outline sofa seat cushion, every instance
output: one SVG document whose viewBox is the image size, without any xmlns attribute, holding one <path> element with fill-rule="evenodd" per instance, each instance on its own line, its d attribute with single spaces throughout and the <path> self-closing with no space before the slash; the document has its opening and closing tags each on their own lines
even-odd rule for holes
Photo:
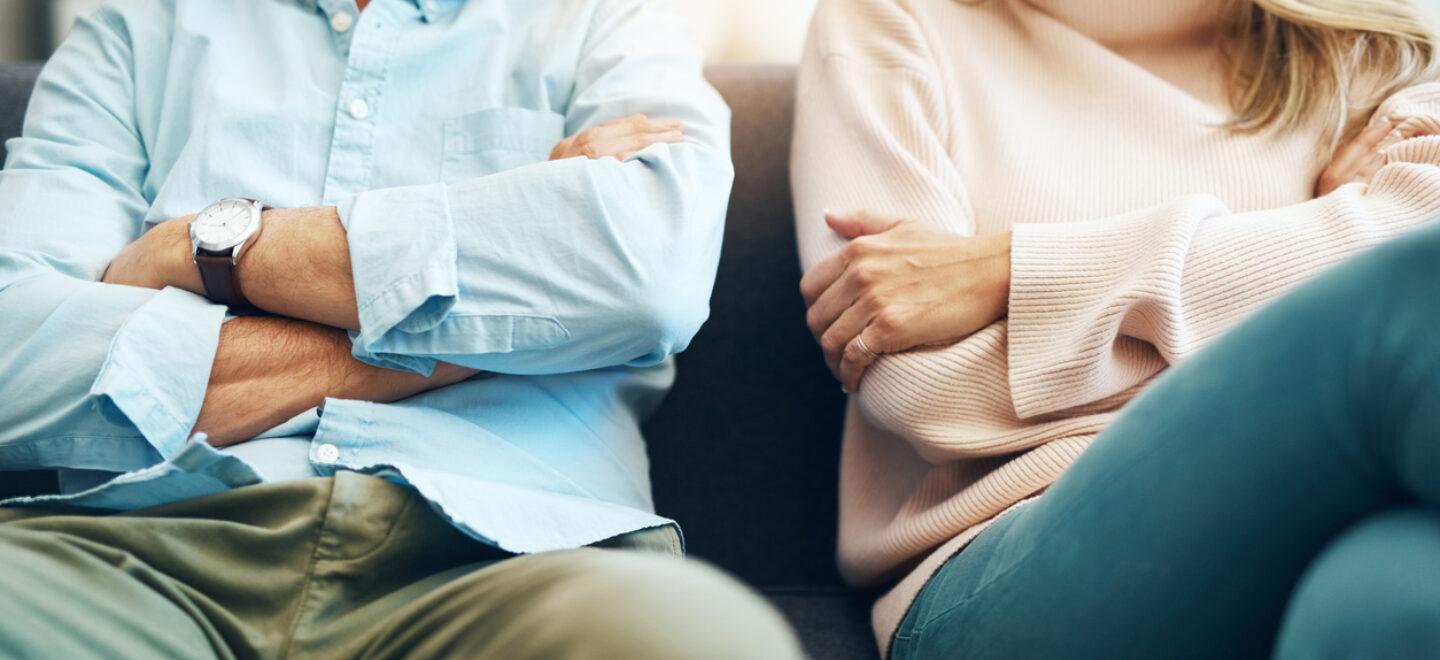
<svg viewBox="0 0 1440 660">
<path fill-rule="evenodd" d="M 823 587 L 771 587 L 761 591 L 785 616 L 796 630 L 809 656 L 817 660 L 878 660 L 879 656 L 869 621 L 869 610 L 874 598 L 841 588 Z"/>
</svg>

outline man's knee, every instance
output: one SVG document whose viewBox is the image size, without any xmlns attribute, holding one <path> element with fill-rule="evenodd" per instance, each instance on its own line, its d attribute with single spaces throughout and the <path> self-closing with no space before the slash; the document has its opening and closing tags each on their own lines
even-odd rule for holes
<svg viewBox="0 0 1440 660">
<path fill-rule="evenodd" d="M 505 649 L 505 657 L 565 658 L 769 659 L 800 658 L 804 656 L 791 630 L 777 611 L 759 596 L 716 569 L 700 563 L 654 554 L 628 551 L 585 549 L 541 554 L 506 560 L 505 572 L 530 584 L 528 595 L 510 606 L 521 608 L 509 617 L 512 628 L 506 634 L 525 641 Z M 494 643 L 494 637 L 474 640 L 480 647 Z"/>
<path fill-rule="evenodd" d="M 119 551 L 58 533 L 0 525 L 0 658 L 213 657 L 214 643 L 176 602 L 179 594 L 171 593 L 149 568 Z"/>
<path fill-rule="evenodd" d="M 1440 657 L 1440 516 L 1427 511 L 1403 510 L 1380 514 L 1361 522 L 1332 543 L 1312 564 L 1293 595 L 1281 630 L 1276 655 L 1281 658 L 1303 658 Z"/>
<path fill-rule="evenodd" d="M 578 627 L 597 637 L 617 653 L 608 657 L 694 658 L 797 658 L 803 656 L 790 628 L 777 611 L 754 592 L 707 564 L 648 553 L 603 551 L 581 560 L 588 565 L 587 576 L 575 591 L 580 601 L 568 608 Z"/>
</svg>

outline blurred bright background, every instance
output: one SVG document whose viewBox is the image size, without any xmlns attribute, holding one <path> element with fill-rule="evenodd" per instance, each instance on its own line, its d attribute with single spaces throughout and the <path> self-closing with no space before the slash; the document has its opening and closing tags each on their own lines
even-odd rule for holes
<svg viewBox="0 0 1440 660">
<path fill-rule="evenodd" d="M 693 37 L 713 62 L 771 63 L 794 63 L 798 61 L 809 19 L 817 0 L 669 0 L 681 15 L 689 20 Z M 69 28 L 76 14 L 100 5 L 103 0 L 0 0 L 0 62 L 44 58 Z M 1440 0 L 1415 0 L 1432 11 L 1440 11 Z"/>
<path fill-rule="evenodd" d="M 670 0 L 679 12 L 690 21 L 693 37 L 714 62 L 793 63 L 798 60 L 809 18 L 816 0 Z M 0 0 L 0 61 L 43 59 L 69 28 L 76 14 L 100 5 L 102 0 Z"/>
</svg>

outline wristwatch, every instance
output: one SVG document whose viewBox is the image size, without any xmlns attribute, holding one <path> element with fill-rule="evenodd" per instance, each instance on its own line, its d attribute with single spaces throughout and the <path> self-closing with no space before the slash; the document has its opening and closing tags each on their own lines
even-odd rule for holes
<svg viewBox="0 0 1440 660">
<path fill-rule="evenodd" d="M 205 208 L 188 224 L 193 248 L 192 257 L 199 270 L 207 297 L 215 302 L 224 304 L 239 312 L 254 311 L 253 307 L 243 294 L 234 269 L 247 247 L 253 244 L 260 232 L 262 223 L 262 212 L 270 208 L 253 199 L 232 198 L 221 200 Z"/>
</svg>

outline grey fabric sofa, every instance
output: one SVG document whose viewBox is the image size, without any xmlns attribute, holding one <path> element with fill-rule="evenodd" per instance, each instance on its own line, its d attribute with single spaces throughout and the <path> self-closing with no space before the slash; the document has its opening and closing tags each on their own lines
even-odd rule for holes
<svg viewBox="0 0 1440 660">
<path fill-rule="evenodd" d="M 803 322 L 787 167 L 794 102 L 794 69 L 789 67 L 716 67 L 707 73 L 734 110 L 734 154 L 736 177 L 711 318 L 679 361 L 680 375 L 670 398 L 647 426 L 657 509 L 683 523 L 690 554 L 717 564 L 762 590 L 794 623 L 811 655 L 818 660 L 846 660 L 878 657 L 868 624 L 869 595 L 844 588 L 834 568 L 837 473 L 843 394 L 827 372 Z M 0 141 L 16 135 L 39 65 L 0 65 Z M 0 496 L 53 488 L 53 477 L 42 473 L 0 473 Z"/>
</svg>

